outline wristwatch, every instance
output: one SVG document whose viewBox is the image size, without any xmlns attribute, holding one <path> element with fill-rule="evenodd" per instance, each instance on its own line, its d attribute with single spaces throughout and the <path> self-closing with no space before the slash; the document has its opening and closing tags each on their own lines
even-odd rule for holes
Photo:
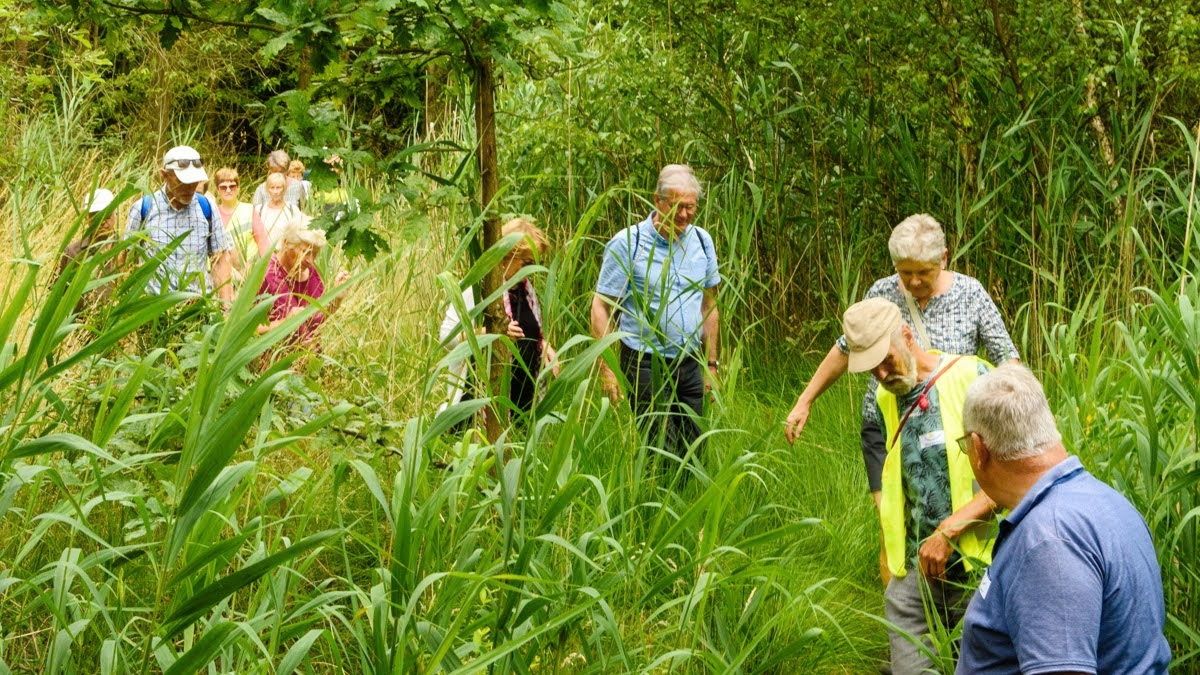
<svg viewBox="0 0 1200 675">
<path fill-rule="evenodd" d="M 708 367 L 713 368 L 718 368 L 719 366 L 719 361 L 715 359 L 712 359 L 708 361 Z"/>
</svg>

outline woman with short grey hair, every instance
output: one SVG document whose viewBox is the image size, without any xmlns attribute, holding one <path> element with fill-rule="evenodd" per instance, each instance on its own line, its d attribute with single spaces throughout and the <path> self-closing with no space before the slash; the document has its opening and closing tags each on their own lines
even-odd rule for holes
<svg viewBox="0 0 1200 675">
<path fill-rule="evenodd" d="M 924 348 L 951 354 L 974 354 L 983 348 L 993 363 L 997 364 L 1018 359 L 1018 353 L 996 305 L 982 284 L 972 277 L 948 270 L 948 251 L 944 232 L 939 222 L 927 213 L 907 217 L 893 229 L 888 245 L 896 274 L 877 280 L 866 293 L 865 298 L 880 297 L 890 300 L 900 308 L 903 319 L 912 329 L 919 344 Z M 802 433 L 814 401 L 847 371 L 847 346 L 843 335 L 830 350 L 797 400 L 785 423 L 785 434 L 790 444 Z M 886 447 L 875 399 L 876 381 L 871 378 L 862 405 L 861 443 L 870 491 L 878 504 L 882 470 Z"/>
</svg>

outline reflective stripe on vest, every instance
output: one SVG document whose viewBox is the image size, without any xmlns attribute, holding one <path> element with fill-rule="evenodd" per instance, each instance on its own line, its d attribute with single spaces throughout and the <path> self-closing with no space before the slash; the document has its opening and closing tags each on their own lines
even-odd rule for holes
<svg viewBox="0 0 1200 675">
<path fill-rule="evenodd" d="M 975 496 L 974 479 L 969 458 L 957 449 L 956 440 L 963 435 L 962 412 L 967 388 L 978 377 L 978 366 L 981 362 L 990 369 L 991 365 L 975 356 L 963 356 L 933 384 L 938 396 L 948 468 L 952 512 L 956 512 Z M 887 565 L 893 576 L 902 577 L 906 574 L 905 542 L 906 538 L 905 516 L 906 509 L 902 478 L 901 440 L 896 436 L 900 415 L 895 396 L 881 386 L 877 391 L 877 401 L 884 425 L 887 453 L 883 467 L 880 515 Z M 985 566 L 990 563 L 992 539 L 983 537 L 991 523 L 981 523 L 963 532 L 953 543 L 962 556 L 967 570 L 975 569 L 975 561 Z"/>
</svg>

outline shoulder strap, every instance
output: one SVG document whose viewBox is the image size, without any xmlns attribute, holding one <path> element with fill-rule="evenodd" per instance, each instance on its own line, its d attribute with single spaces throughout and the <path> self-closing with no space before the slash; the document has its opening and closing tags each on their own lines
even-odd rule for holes
<svg viewBox="0 0 1200 675">
<path fill-rule="evenodd" d="M 923 320 L 923 316 L 912 295 L 903 287 L 902 283 L 898 281 L 898 285 L 900 285 L 900 292 L 904 296 L 911 318 L 922 348 L 927 350 L 933 348 L 931 343 Z"/>
<path fill-rule="evenodd" d="M 696 235 L 700 242 L 701 247 L 706 259 L 711 259 L 711 255 L 708 249 L 708 246 L 705 242 L 705 238 L 701 232 L 697 227 L 696 230 Z"/>
<path fill-rule="evenodd" d="M 207 251 L 210 257 L 214 253 L 213 234 L 213 212 L 211 203 L 205 195 L 201 194 L 196 194 L 195 199 L 199 204 L 208 224 L 208 230 L 206 240 Z"/>
<path fill-rule="evenodd" d="M 140 207 L 140 216 L 142 221 L 145 221 L 150 211 L 151 205 L 151 195 L 143 195 Z"/>
<path fill-rule="evenodd" d="M 211 203 L 205 195 L 197 194 L 196 199 L 199 203 L 202 211 L 205 217 L 209 222 L 210 226 L 212 225 L 213 211 Z"/>
<path fill-rule="evenodd" d="M 929 402 L 927 397 L 928 393 L 934 386 L 939 378 L 954 367 L 963 356 L 958 356 L 953 359 L 945 366 L 933 375 L 926 384 L 918 398 L 910 405 L 899 422 L 888 447 L 895 445 L 903 428 L 916 408 L 920 407 L 924 409 L 928 408 Z"/>
</svg>

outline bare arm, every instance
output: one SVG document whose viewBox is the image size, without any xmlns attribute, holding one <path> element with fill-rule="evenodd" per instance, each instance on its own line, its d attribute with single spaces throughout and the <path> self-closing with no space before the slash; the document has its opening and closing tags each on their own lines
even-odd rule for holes
<svg viewBox="0 0 1200 675">
<path fill-rule="evenodd" d="M 966 504 L 942 521 L 932 535 L 923 542 L 918 553 L 918 563 L 923 574 L 927 577 L 938 578 L 944 575 L 946 563 L 953 549 L 951 541 L 957 538 L 973 524 L 991 517 L 997 505 L 981 490 Z"/>
<path fill-rule="evenodd" d="M 702 312 L 703 322 L 702 339 L 710 376 L 708 382 L 709 388 L 713 385 L 717 369 L 715 365 L 719 358 L 719 310 L 717 304 L 717 286 L 705 289 L 702 301 Z"/>
<path fill-rule="evenodd" d="M 616 304 L 616 299 L 594 292 L 591 307 L 590 318 L 592 336 L 599 341 L 610 333 L 612 329 L 612 314 L 611 307 Z M 614 404 L 622 399 L 622 393 L 614 373 L 603 360 L 599 360 L 599 372 L 602 389 Z"/>
<path fill-rule="evenodd" d="M 809 383 L 798 398 L 785 423 L 785 435 L 789 443 L 794 443 L 805 427 L 813 403 L 848 370 L 848 358 L 835 343 L 818 367 Z"/>
<path fill-rule="evenodd" d="M 211 271 L 214 287 L 220 299 L 227 302 L 233 301 L 234 296 L 234 289 L 231 279 L 232 266 L 231 262 L 232 250 L 218 251 L 211 261 Z"/>
<path fill-rule="evenodd" d="M 252 234 L 257 246 L 258 251 L 260 256 L 268 255 L 270 250 L 270 239 L 266 232 L 265 227 L 262 221 L 261 212 L 258 208 L 255 208 L 252 217 Z"/>
</svg>

